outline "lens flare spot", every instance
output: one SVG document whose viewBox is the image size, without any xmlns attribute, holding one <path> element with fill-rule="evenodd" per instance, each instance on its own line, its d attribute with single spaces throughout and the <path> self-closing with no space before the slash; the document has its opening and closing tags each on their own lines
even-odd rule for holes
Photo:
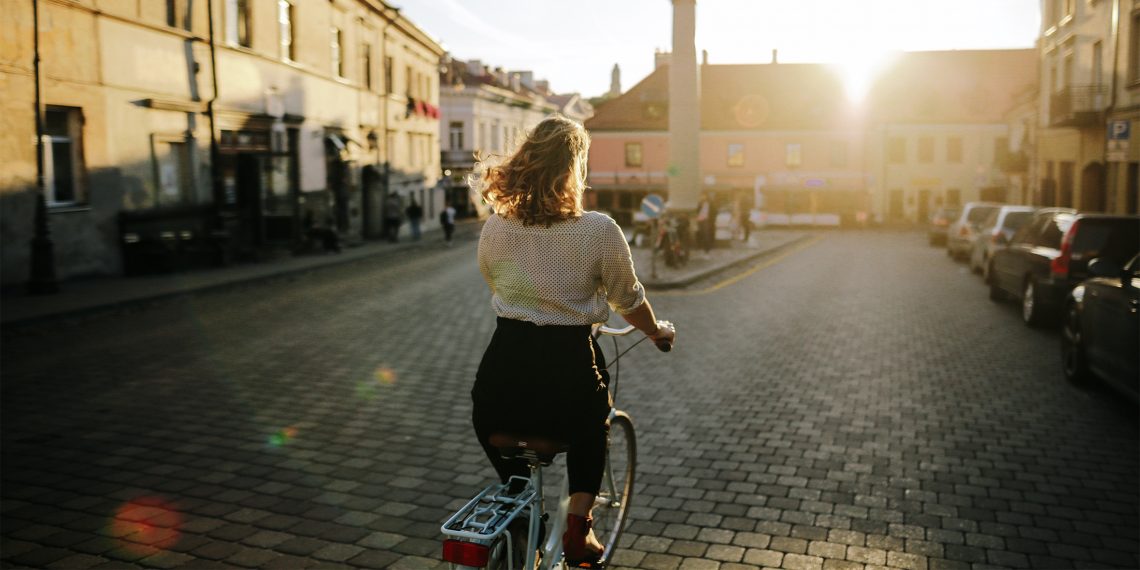
<svg viewBox="0 0 1140 570">
<path fill-rule="evenodd" d="M 166 551 L 177 543 L 181 536 L 180 528 L 183 520 L 182 514 L 163 497 L 149 496 L 138 498 L 120 505 L 113 516 L 104 532 L 115 542 L 116 548 L 122 552 L 137 555 L 149 555 Z"/>
<path fill-rule="evenodd" d="M 298 431 L 297 427 L 290 426 L 281 429 L 275 432 L 268 437 L 268 444 L 273 447 L 280 447 L 289 443 L 296 438 Z"/>
<path fill-rule="evenodd" d="M 395 371 L 388 367 L 382 365 L 375 370 L 374 375 L 375 380 L 383 385 L 391 385 L 395 384 L 397 375 Z"/>
</svg>

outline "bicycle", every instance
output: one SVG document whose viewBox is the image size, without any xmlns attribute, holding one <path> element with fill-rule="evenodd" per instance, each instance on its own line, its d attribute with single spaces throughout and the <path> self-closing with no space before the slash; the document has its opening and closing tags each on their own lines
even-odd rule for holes
<svg viewBox="0 0 1140 570">
<path fill-rule="evenodd" d="M 513 570 L 518 568 L 546 570 L 567 568 L 562 552 L 561 538 L 565 526 L 569 500 L 567 478 L 562 478 L 558 507 L 550 532 L 546 534 L 546 524 L 550 517 L 546 509 L 542 468 L 552 464 L 556 455 L 567 450 L 566 444 L 545 438 L 495 432 L 489 440 L 504 456 L 527 461 L 530 472 L 530 478 L 512 477 L 509 482 L 489 485 L 449 518 L 440 528 L 446 538 L 443 544 L 443 559 L 455 569 L 488 568 L 495 570 Z M 593 506 L 593 528 L 604 548 L 603 557 L 595 567 L 605 568 L 617 544 L 628 517 L 636 470 L 636 442 L 633 424 L 629 414 L 611 407 L 605 467 L 602 484 Z M 617 337 L 628 335 L 637 329 L 632 325 L 622 328 L 595 326 L 595 338 L 603 335 L 612 337 L 616 356 L 606 367 L 615 369 L 608 387 L 615 402 L 620 374 L 620 358 L 649 337 L 644 337 L 617 354 Z M 526 519 L 525 546 L 519 547 L 515 532 L 522 532 L 514 522 Z M 672 345 L 662 342 L 657 348 L 667 352 Z M 512 483 L 522 491 L 510 493 Z"/>
</svg>

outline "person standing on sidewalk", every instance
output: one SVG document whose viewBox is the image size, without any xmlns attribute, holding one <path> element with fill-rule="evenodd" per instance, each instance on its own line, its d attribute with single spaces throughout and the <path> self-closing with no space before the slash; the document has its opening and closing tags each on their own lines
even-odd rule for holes
<svg viewBox="0 0 1140 570">
<path fill-rule="evenodd" d="M 389 241 L 394 243 L 398 241 L 399 227 L 401 223 L 402 210 L 400 197 L 394 192 L 390 192 L 387 197 L 384 204 L 384 232 L 385 236 Z"/>
<path fill-rule="evenodd" d="M 455 228 L 455 220 L 456 212 L 455 208 L 451 206 L 450 201 L 445 201 L 444 207 L 439 216 L 440 223 L 445 233 L 445 242 L 447 246 L 451 246 L 453 233 Z"/>
<path fill-rule="evenodd" d="M 697 224 L 697 237 L 698 245 L 703 251 L 704 258 L 708 259 L 715 240 L 715 222 L 717 214 L 715 206 L 709 192 L 702 192 L 701 200 L 698 205 L 696 218 Z"/>
<path fill-rule="evenodd" d="M 421 230 L 420 225 L 423 218 L 423 209 L 416 201 L 412 196 L 409 206 L 406 208 L 405 213 L 410 224 L 413 241 L 418 241 L 421 237 Z"/>
<path fill-rule="evenodd" d="M 477 259 L 481 271 L 490 288 L 498 325 L 480 362 L 472 392 L 474 429 L 481 445 L 504 484 L 513 476 L 528 477 L 527 465 L 503 459 L 488 439 L 493 432 L 536 434 L 567 442 L 569 502 L 566 532 L 561 538 L 569 566 L 596 564 L 604 550 L 592 531 L 590 513 L 604 474 L 609 415 L 612 404 L 607 386 L 609 379 L 601 349 L 591 335 L 591 324 L 607 322 L 612 309 L 658 344 L 672 344 L 675 334 L 672 324 L 657 320 L 634 270 L 631 253 L 620 226 L 606 214 L 583 209 L 589 136 L 581 124 L 556 114 L 539 123 L 514 154 L 502 163 L 482 161 L 477 165 L 479 190 L 495 212 L 485 223 L 479 241 Z M 543 402 L 557 402 L 554 410 Z"/>
</svg>

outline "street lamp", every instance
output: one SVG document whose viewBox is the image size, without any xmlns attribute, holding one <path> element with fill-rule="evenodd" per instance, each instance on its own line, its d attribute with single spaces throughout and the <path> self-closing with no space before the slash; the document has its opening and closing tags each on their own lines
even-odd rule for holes
<svg viewBox="0 0 1140 570">
<path fill-rule="evenodd" d="M 54 250 L 47 215 L 44 163 L 44 135 L 43 112 L 41 96 L 41 83 L 38 16 L 38 0 L 32 0 L 33 12 L 33 29 L 35 104 L 37 175 L 36 184 L 37 190 L 36 205 L 33 223 L 34 233 L 30 245 L 30 272 L 28 284 L 28 293 L 35 295 L 53 294 L 59 291 L 55 270 Z"/>
</svg>

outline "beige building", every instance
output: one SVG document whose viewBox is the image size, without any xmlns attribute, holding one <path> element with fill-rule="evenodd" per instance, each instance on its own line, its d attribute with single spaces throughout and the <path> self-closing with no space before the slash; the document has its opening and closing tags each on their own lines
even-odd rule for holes
<svg viewBox="0 0 1140 570">
<path fill-rule="evenodd" d="M 1035 204 L 1120 213 L 1137 213 L 1139 151 L 1132 125 L 1140 115 L 1140 38 L 1136 24 L 1140 16 L 1140 5 L 1133 0 L 1043 0 L 1039 63 L 1040 81 L 1038 105 L 1039 129 L 1034 163 L 1036 178 Z"/>
<path fill-rule="evenodd" d="M 380 0 L 215 0 L 211 1 L 29 0 L 6 3 L 0 58 L 0 86 L 4 93 L 0 163 L 0 238 L 3 244 L 3 282 L 10 285 L 27 279 L 37 183 L 33 4 L 37 5 L 44 142 L 44 190 L 58 276 L 113 274 L 260 257 L 273 249 L 305 247 L 310 228 L 333 228 L 348 242 L 377 234 L 385 188 L 407 194 L 433 186 L 438 172 L 438 87 L 436 80 L 440 45 Z"/>
</svg>

